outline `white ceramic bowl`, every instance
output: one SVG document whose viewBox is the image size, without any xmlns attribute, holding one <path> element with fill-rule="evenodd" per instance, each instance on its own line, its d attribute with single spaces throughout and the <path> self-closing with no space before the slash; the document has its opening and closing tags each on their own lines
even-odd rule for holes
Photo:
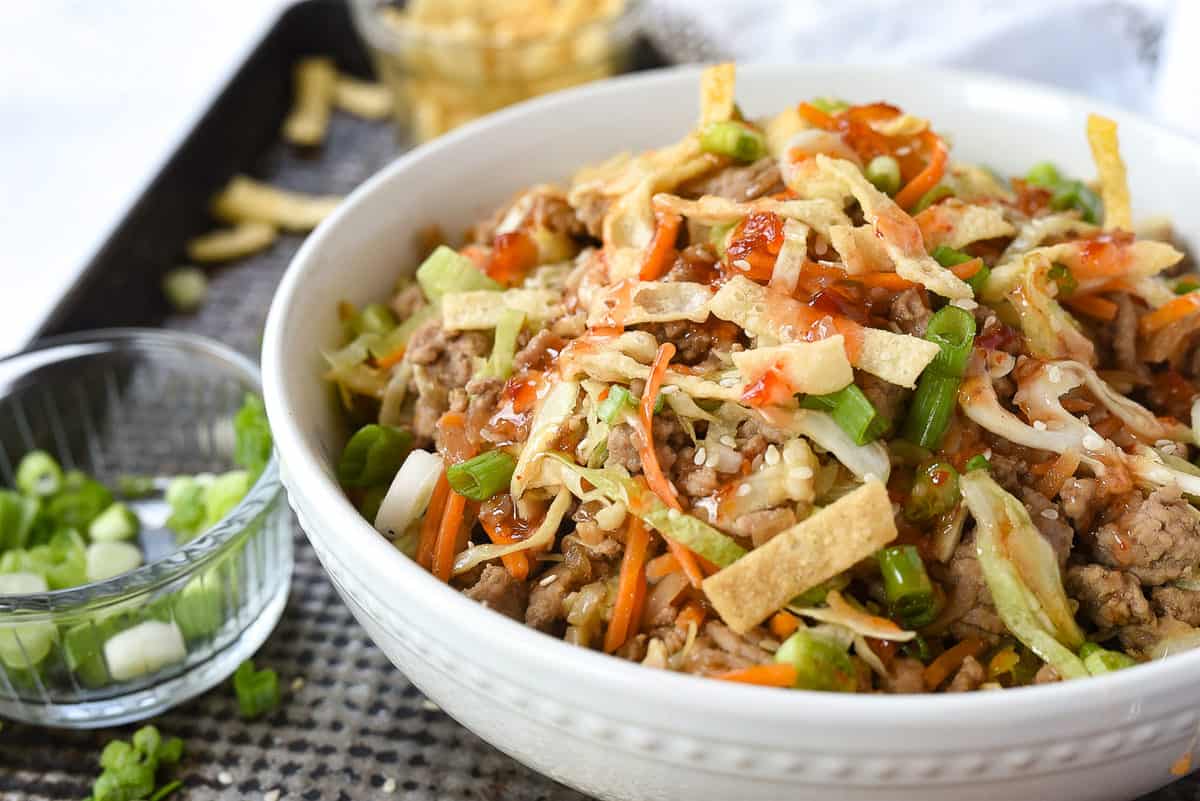
<svg viewBox="0 0 1200 801">
<path fill-rule="evenodd" d="M 553 778 L 602 798 L 644 801 L 687 798 L 693 801 L 808 799 L 1126 799 L 1171 781 L 1171 765 L 1192 745 L 1200 716 L 1200 652 L 1098 678 L 1056 685 L 964 695 L 852 696 L 754 688 L 658 671 L 566 644 L 491 612 L 433 579 L 378 536 L 338 490 L 330 467 L 344 435 L 318 352 L 338 340 L 337 299 L 360 303 L 385 296 L 400 271 L 413 268 L 416 232 L 433 222 L 456 233 L 528 183 L 565 179 L 578 167 L 618 152 L 658 146 L 681 137 L 697 117 L 698 69 L 687 68 L 628 77 L 541 99 L 481 120 L 402 157 L 360 188 L 305 244 L 288 271 L 272 306 L 265 338 L 263 366 L 266 402 L 291 503 L 332 580 L 362 625 L 400 670 L 453 717 L 506 753 Z M 739 70 L 737 99 L 751 116 L 771 112 L 810 96 L 831 95 L 864 102 L 884 98 L 926 117 L 954 138 L 957 155 L 1018 174 L 1038 160 L 1052 159 L 1074 175 L 1093 175 L 1084 132 L 1085 114 L 1094 109 L 1118 119 L 1138 212 L 1170 212 L 1184 231 L 1200 231 L 1200 147 L 1112 109 L 1048 89 L 977 75 L 922 69 L 752 66 Z"/>
</svg>

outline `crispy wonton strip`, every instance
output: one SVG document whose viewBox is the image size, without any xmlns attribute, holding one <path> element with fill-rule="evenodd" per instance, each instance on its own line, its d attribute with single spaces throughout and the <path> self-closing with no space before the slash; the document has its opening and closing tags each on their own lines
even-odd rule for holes
<svg viewBox="0 0 1200 801">
<path fill-rule="evenodd" d="M 1116 121 L 1096 114 L 1089 114 L 1087 122 L 1087 135 L 1098 173 L 1104 210 L 1104 226 L 1106 230 L 1119 229 L 1132 231 L 1131 204 L 1125 165 L 1120 155 Z"/>
<path fill-rule="evenodd" d="M 743 633 L 759 623 L 801 593 L 842 572 L 896 538 L 897 534 L 891 503 L 883 483 L 870 481 L 798 524 L 777 535 L 766 543 L 704 581 L 703 590 L 724 621 L 736 632 Z"/>
<path fill-rule="evenodd" d="M 731 61 L 709 67 L 704 70 L 701 77 L 701 125 L 732 119 L 734 108 L 735 78 L 735 66 Z"/>
<path fill-rule="evenodd" d="M 718 196 L 704 196 L 696 200 L 687 200 L 670 194 L 660 193 L 653 197 L 654 208 L 676 213 L 695 221 L 708 224 L 734 222 L 756 212 L 772 212 L 785 219 L 794 219 L 805 223 L 826 236 L 833 225 L 850 225 L 850 220 L 838 205 L 826 199 L 800 200 L 777 200 L 770 198 L 761 198 L 746 202 L 738 202 Z"/>
<path fill-rule="evenodd" d="M 895 266 L 896 272 L 906 279 L 919 283 L 931 291 L 948 298 L 972 298 L 973 294 L 971 287 L 944 268 L 927 254 L 919 226 L 897 203 L 874 187 L 852 162 L 816 155 L 816 162 L 820 171 L 830 177 L 840 180 L 846 191 L 858 201 L 866 218 L 873 226 Z"/>
<path fill-rule="evenodd" d="M 186 243 L 186 252 L 189 259 L 194 262 L 221 262 L 235 260 L 254 254 L 271 246 L 277 238 L 277 229 L 270 223 L 248 221 L 237 224 L 234 228 L 217 230 L 191 239 Z"/>
<path fill-rule="evenodd" d="M 853 372 L 845 353 L 844 338 L 840 335 L 813 342 L 799 342 L 732 352 L 732 359 L 740 372 L 747 389 L 768 374 L 775 376 L 787 389 L 788 398 L 797 393 L 814 394 L 828 394 L 842 389 L 853 381 Z"/>
</svg>

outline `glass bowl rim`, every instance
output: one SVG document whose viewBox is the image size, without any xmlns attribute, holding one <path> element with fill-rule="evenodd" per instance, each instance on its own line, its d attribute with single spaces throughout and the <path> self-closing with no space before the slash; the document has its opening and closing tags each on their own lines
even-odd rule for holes
<svg viewBox="0 0 1200 801">
<path fill-rule="evenodd" d="M 282 493 L 276 452 L 273 447 L 268 463 L 244 497 L 216 523 L 178 549 L 155 561 L 102 581 L 46 592 L 0 596 L 0 614 L 20 612 L 48 614 L 52 618 L 121 601 L 169 583 L 212 561 L 245 529 L 248 522 L 267 508 Z M 0 358 L 0 368 L 62 349 L 62 358 L 73 358 L 82 355 L 76 348 L 90 346 L 107 349 L 91 353 L 119 350 L 153 350 L 213 356 L 230 375 L 242 380 L 261 396 L 262 386 L 260 368 L 248 357 L 211 338 L 188 332 L 149 328 L 118 327 L 52 336 L 40 339 L 22 351 Z M 39 366 L 53 363 L 59 359 L 38 361 Z M 32 614 L 23 619 L 34 620 Z"/>
<path fill-rule="evenodd" d="M 479 37 L 458 32 L 438 29 L 423 32 L 403 31 L 382 22 L 376 12 L 379 6 L 385 4 L 379 0 L 349 0 L 355 24 L 360 36 L 370 44 L 388 52 L 398 52 L 405 47 L 415 45 L 443 45 L 447 46 L 466 45 L 483 48 L 511 49 L 515 50 L 548 45 L 561 45 L 597 29 L 612 29 L 617 35 L 627 37 L 636 33 L 640 24 L 643 0 L 626 0 L 624 8 L 616 14 L 591 19 L 560 33 L 530 37 L 501 42 L 491 37 Z"/>
</svg>

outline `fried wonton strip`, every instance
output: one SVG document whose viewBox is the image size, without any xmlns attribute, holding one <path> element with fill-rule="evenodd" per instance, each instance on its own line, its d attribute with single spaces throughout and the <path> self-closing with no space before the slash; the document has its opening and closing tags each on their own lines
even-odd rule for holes
<svg viewBox="0 0 1200 801">
<path fill-rule="evenodd" d="M 1183 254 L 1167 243 L 1148 240 L 1120 241 L 1114 237 L 1114 241 L 1098 243 L 1093 239 L 1080 240 L 1033 248 L 1001 264 L 993 269 L 984 288 L 983 299 L 995 302 L 1020 284 L 1023 274 L 1034 264 L 1062 264 L 1070 270 L 1078 285 L 1076 291 L 1080 293 L 1096 290 L 1117 277 L 1132 282 L 1158 274 L 1182 260 Z"/>
<path fill-rule="evenodd" d="M 920 284 L 929 290 L 947 298 L 971 298 L 973 293 L 969 285 L 944 268 L 927 254 L 919 225 L 889 197 L 875 188 L 852 162 L 818 155 L 814 158 L 820 172 L 840 181 L 847 192 L 857 200 L 867 220 L 871 223 L 895 265 L 895 270 L 901 277 Z"/>
<path fill-rule="evenodd" d="M 213 198 L 210 211 L 218 218 L 233 223 L 252 221 L 270 223 L 289 231 L 304 232 L 314 228 L 337 207 L 343 198 L 336 196 L 315 196 L 276 188 L 242 175 L 233 177 L 224 189 Z"/>
<path fill-rule="evenodd" d="M 993 206 L 982 206 L 967 204 L 954 198 L 931 206 L 918 214 L 914 218 L 919 226 L 927 249 L 931 251 L 939 246 L 961 249 L 974 242 L 1000 237 L 1012 236 L 1016 232 L 1012 224 L 1007 221 L 1000 210 Z"/>
<path fill-rule="evenodd" d="M 894 272 L 895 268 L 885 248 L 870 226 L 856 226 L 839 225 L 830 227 L 829 234 L 830 243 L 843 261 L 848 274 L 857 275 L 874 272 Z"/>
<path fill-rule="evenodd" d="M 495 329 L 505 311 L 512 310 L 523 312 L 528 320 L 543 321 L 552 319 L 562 313 L 561 293 L 552 290 L 538 289 L 510 289 L 502 292 L 483 290 L 448 293 L 441 300 L 443 327 L 448 332 Z"/>
<path fill-rule="evenodd" d="M 883 482 L 870 481 L 782 533 L 704 581 L 703 591 L 729 627 L 740 634 L 749 630 L 801 593 L 844 571 L 896 538 L 897 534 L 891 503 Z"/>
<path fill-rule="evenodd" d="M 786 387 L 788 400 L 797 393 L 814 394 L 828 394 L 844 388 L 853 381 L 853 372 L 845 353 L 844 339 L 841 335 L 814 342 L 800 342 L 733 352 L 732 359 L 742 376 L 747 389 L 770 373 Z"/>
<path fill-rule="evenodd" d="M 338 75 L 334 95 L 334 104 L 341 110 L 358 117 L 371 120 L 386 119 L 393 111 L 393 96 L 388 87 L 379 83 L 363 81 L 344 75 Z"/>
<path fill-rule="evenodd" d="M 635 285 L 618 282 L 599 291 L 592 300 L 588 313 L 588 326 L 593 327 L 611 324 L 629 325 L 687 320 L 704 323 L 709 314 L 708 305 L 715 291 L 708 285 L 690 282 L 658 281 L 644 281 Z M 613 319 L 622 304 L 628 307 L 620 310 L 620 320 Z"/>
<path fill-rule="evenodd" d="M 827 235 L 831 226 L 840 225 L 850 225 L 850 220 L 837 204 L 825 199 L 801 200 L 778 200 L 770 198 L 761 198 L 746 202 L 739 202 L 716 196 L 704 196 L 696 200 L 687 200 L 674 195 L 661 193 L 654 196 L 653 203 L 655 208 L 675 213 L 700 223 L 715 224 L 734 222 L 756 212 L 772 212 L 785 219 L 798 219 L 823 235 Z"/>
<path fill-rule="evenodd" d="M 1116 121 L 1096 114 L 1089 114 L 1087 122 L 1087 137 L 1097 169 L 1104 209 L 1104 229 L 1109 230 L 1118 229 L 1132 231 L 1132 212 L 1125 165 L 1120 155 Z"/>
<path fill-rule="evenodd" d="M 789 326 L 781 324 L 778 320 L 788 317 L 788 305 L 799 302 L 785 296 L 772 295 L 768 289 L 742 276 L 735 276 L 720 288 L 708 307 L 714 316 L 737 325 L 766 344 L 799 340 Z M 861 340 L 851 364 L 891 383 L 911 388 L 922 371 L 940 350 L 933 342 L 880 329 L 860 328 Z"/>
<path fill-rule="evenodd" d="M 709 67 L 704 70 L 701 77 L 701 117 L 700 122 L 702 126 L 714 122 L 732 120 L 734 110 L 735 78 L 735 66 L 731 61 Z"/>
<path fill-rule="evenodd" d="M 323 142 L 328 125 L 337 81 L 337 72 L 332 60 L 326 57 L 311 57 L 303 59 L 296 64 L 293 71 L 293 106 L 283 125 L 283 137 L 293 144 L 304 146 L 317 146 Z"/>
<path fill-rule="evenodd" d="M 217 230 L 191 239 L 186 243 L 186 252 L 189 259 L 194 262 L 221 262 L 235 260 L 254 254 L 271 246 L 277 238 L 277 228 L 270 223 L 247 221 L 228 229 Z"/>
</svg>

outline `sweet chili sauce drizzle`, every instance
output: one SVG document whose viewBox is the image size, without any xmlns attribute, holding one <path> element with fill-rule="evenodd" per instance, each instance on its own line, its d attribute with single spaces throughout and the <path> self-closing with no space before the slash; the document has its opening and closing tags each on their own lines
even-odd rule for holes
<svg viewBox="0 0 1200 801">
<path fill-rule="evenodd" d="M 772 275 L 776 259 L 784 243 L 783 219 L 773 212 L 754 212 L 737 224 L 730 239 L 722 265 L 722 274 L 727 278 L 737 275 L 742 275 L 759 282 L 769 281 Z"/>
</svg>

